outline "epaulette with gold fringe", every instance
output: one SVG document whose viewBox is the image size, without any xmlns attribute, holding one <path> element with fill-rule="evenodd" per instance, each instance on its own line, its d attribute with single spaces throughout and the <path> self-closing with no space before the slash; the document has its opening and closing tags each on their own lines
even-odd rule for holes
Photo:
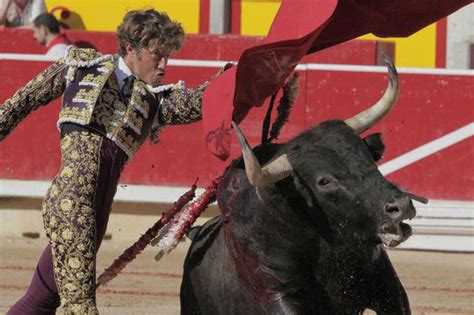
<svg viewBox="0 0 474 315">
<path fill-rule="evenodd" d="M 64 59 L 64 61 L 67 66 L 78 67 L 89 67 L 97 65 L 106 61 L 112 61 L 114 57 L 110 54 L 104 55 L 94 49 L 88 48 L 79 48 L 71 45 L 67 47 L 67 50 Z"/>
</svg>

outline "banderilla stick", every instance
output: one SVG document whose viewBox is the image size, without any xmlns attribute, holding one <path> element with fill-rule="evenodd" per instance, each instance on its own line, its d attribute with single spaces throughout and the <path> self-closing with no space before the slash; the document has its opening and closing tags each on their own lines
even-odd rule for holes
<svg viewBox="0 0 474 315">
<path fill-rule="evenodd" d="M 196 200 L 186 206 L 186 208 L 177 215 L 173 222 L 168 223 L 173 224 L 167 232 L 162 235 L 160 235 L 155 239 L 151 241 L 151 245 L 156 245 L 159 249 L 159 253 L 155 256 L 155 260 L 158 261 L 166 254 L 173 250 L 182 239 L 189 228 L 196 220 L 200 215 L 208 206 L 208 205 L 216 200 L 217 189 L 221 178 L 219 177 L 214 180 Z"/>
<path fill-rule="evenodd" d="M 136 258 L 136 256 L 142 252 L 158 234 L 162 227 L 167 223 L 190 201 L 195 197 L 195 194 L 197 179 L 192 188 L 180 197 L 171 208 L 164 212 L 159 220 L 140 237 L 133 245 L 128 248 L 97 278 L 96 289 L 101 285 L 106 284 L 117 276 L 126 266 L 130 262 Z"/>
</svg>

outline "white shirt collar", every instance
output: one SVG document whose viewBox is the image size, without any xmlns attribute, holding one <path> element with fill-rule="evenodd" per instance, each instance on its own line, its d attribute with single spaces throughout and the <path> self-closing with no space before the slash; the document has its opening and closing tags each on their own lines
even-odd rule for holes
<svg viewBox="0 0 474 315">
<path fill-rule="evenodd" d="M 124 83 L 124 80 L 131 75 L 133 75 L 130 69 L 126 64 L 124 60 L 120 55 L 117 62 L 117 68 L 116 66 L 115 72 L 119 86 L 120 90 L 121 89 Z"/>
</svg>

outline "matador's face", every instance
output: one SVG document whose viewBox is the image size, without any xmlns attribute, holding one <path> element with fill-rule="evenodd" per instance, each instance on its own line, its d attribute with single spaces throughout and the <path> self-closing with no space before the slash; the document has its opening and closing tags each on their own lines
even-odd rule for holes
<svg viewBox="0 0 474 315">
<path fill-rule="evenodd" d="M 142 48 L 131 48 L 129 52 L 128 48 L 125 59 L 133 74 L 146 83 L 154 87 L 160 84 L 165 74 L 169 56 L 161 54 L 159 50 L 154 47 L 146 47 Z"/>
</svg>

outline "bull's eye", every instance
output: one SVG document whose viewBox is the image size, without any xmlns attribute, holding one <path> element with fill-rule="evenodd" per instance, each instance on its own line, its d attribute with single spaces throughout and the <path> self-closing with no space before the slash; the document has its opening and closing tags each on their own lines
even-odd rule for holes
<svg viewBox="0 0 474 315">
<path fill-rule="evenodd" d="M 323 187 L 324 187 L 330 184 L 330 182 L 327 178 L 323 177 L 321 178 L 319 178 L 317 182 L 318 186 Z"/>
</svg>

